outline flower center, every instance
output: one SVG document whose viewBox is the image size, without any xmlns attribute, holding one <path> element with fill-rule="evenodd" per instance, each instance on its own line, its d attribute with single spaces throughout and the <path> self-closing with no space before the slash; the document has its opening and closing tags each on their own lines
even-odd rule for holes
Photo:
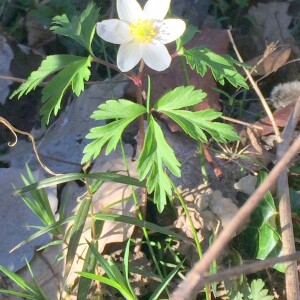
<svg viewBox="0 0 300 300">
<path fill-rule="evenodd" d="M 153 20 L 143 20 L 139 19 L 134 23 L 130 24 L 130 33 L 134 38 L 135 41 L 139 43 L 147 43 L 151 42 L 154 37 L 156 36 L 156 32 L 155 27 L 152 21 Z"/>
</svg>

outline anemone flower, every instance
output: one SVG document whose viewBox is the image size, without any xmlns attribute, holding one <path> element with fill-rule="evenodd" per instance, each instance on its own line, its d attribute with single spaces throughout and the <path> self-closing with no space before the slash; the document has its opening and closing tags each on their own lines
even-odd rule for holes
<svg viewBox="0 0 300 300">
<path fill-rule="evenodd" d="M 142 60 L 151 68 L 157 71 L 162 71 L 169 67 L 171 62 L 171 57 L 165 45 L 176 40 L 184 33 L 186 26 L 184 21 L 180 19 L 165 19 L 170 5 L 170 0 L 148 0 L 143 10 L 137 0 L 117 0 L 117 10 L 119 19 L 110 19 L 97 23 L 97 34 L 103 39 L 108 42 L 120 45 L 117 56 L 117 66 L 122 72 L 126 72 L 132 69 Z"/>
</svg>

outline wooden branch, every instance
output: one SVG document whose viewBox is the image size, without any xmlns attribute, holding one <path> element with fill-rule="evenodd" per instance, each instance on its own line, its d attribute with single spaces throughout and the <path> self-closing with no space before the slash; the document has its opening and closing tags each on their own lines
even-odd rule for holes
<svg viewBox="0 0 300 300">
<path fill-rule="evenodd" d="M 271 267 L 278 263 L 283 263 L 293 261 L 300 260 L 300 250 L 298 252 L 288 255 L 277 257 L 268 258 L 263 260 L 255 261 L 255 262 L 227 269 L 228 270 L 221 271 L 216 274 L 211 275 L 204 277 L 203 281 L 205 285 L 215 282 L 219 282 L 230 279 L 233 279 L 240 276 L 258 272 Z"/>
<path fill-rule="evenodd" d="M 291 208 L 289 189 L 287 169 L 286 167 L 281 174 L 278 179 L 277 186 L 277 194 L 279 201 L 279 213 L 282 238 L 283 250 L 285 255 L 293 254 L 296 253 L 294 236 L 292 223 Z M 288 121 L 283 133 L 283 138 L 284 142 L 278 145 L 277 154 L 277 159 L 281 159 L 286 151 L 287 151 L 292 139 L 295 128 L 296 127 L 300 117 L 300 96 L 296 103 L 294 111 L 291 114 Z M 297 261 L 295 260 L 287 263 L 286 266 L 285 279 L 286 291 L 286 295 L 287 299 L 292 300 L 296 300 L 300 299 L 299 286 L 299 282 L 297 266 Z"/>
</svg>

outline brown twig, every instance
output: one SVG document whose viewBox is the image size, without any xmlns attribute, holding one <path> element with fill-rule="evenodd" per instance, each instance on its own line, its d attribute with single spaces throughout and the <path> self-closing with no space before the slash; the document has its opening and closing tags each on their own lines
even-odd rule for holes
<svg viewBox="0 0 300 300">
<path fill-rule="evenodd" d="M 229 121 L 233 123 L 239 124 L 255 129 L 259 130 L 263 130 L 263 128 L 261 126 L 255 125 L 244 121 L 238 120 L 230 117 L 224 116 L 219 117 L 224 120 Z"/>
<path fill-rule="evenodd" d="M 27 136 L 30 140 L 32 144 L 33 148 L 33 150 L 38 161 L 42 168 L 48 173 L 55 176 L 60 174 L 55 173 L 48 168 L 41 160 L 39 155 L 38 152 L 34 138 L 30 133 L 23 131 L 20 130 L 12 126 L 5 118 L 1 117 L 0 118 L 0 123 L 1 123 L 8 128 L 14 137 L 14 141 L 7 144 L 11 147 L 15 146 L 17 144 L 18 140 L 17 133 Z"/>
<path fill-rule="evenodd" d="M 215 282 L 220 282 L 226 279 L 226 280 L 235 278 L 240 276 L 258 272 L 273 266 L 278 263 L 282 263 L 291 261 L 296 260 L 300 260 L 300 251 L 299 251 L 292 254 L 278 257 L 274 257 L 263 260 L 256 261 L 252 263 L 231 268 L 206 277 L 204 277 L 203 282 L 205 285 Z"/>
<path fill-rule="evenodd" d="M 189 300 L 193 299 L 204 285 L 204 276 L 211 264 L 221 253 L 224 248 L 232 238 L 241 226 L 258 205 L 266 192 L 273 186 L 283 170 L 287 167 L 292 158 L 296 156 L 300 148 L 300 137 L 299 135 L 295 141 L 280 160 L 274 167 L 267 178 L 248 199 L 246 203 L 242 206 L 236 214 L 223 230 L 209 249 L 205 253 L 200 261 L 197 262 L 193 268 L 188 274 L 185 280 L 175 291 L 170 300 Z"/>
<path fill-rule="evenodd" d="M 11 76 L 1 75 L 0 76 L 0 80 L 7 80 L 20 83 L 24 83 L 27 82 L 27 79 L 20 78 Z M 44 87 L 49 83 L 47 82 L 42 82 L 37 85 L 43 87 Z"/>
<path fill-rule="evenodd" d="M 278 143 L 282 142 L 282 141 L 279 130 L 271 111 L 265 99 L 257 85 L 250 73 L 244 66 L 242 66 L 244 71 L 246 74 L 250 82 L 258 96 L 270 120 L 274 130 L 275 136 L 276 134 L 276 139 Z M 230 30 L 227 30 L 228 35 L 236 55 L 241 63 L 243 63 L 244 62 L 242 58 L 239 53 L 234 41 Z"/>
<path fill-rule="evenodd" d="M 282 236 L 283 252 L 287 255 L 296 253 L 292 221 L 291 208 L 289 190 L 287 169 L 286 167 L 281 174 L 278 179 L 277 186 L 277 194 L 279 201 L 279 208 L 280 224 L 282 232 Z M 295 108 L 291 114 L 287 124 L 283 132 L 283 136 L 284 142 L 278 145 L 277 154 L 277 159 L 281 158 L 287 150 L 292 140 L 294 130 L 299 120 L 300 116 L 300 96 L 296 103 Z M 286 289 L 286 293 L 287 299 L 292 300 L 296 300 L 300 299 L 299 286 L 299 282 L 297 266 L 297 261 L 293 260 L 286 264 L 285 281 Z"/>
</svg>

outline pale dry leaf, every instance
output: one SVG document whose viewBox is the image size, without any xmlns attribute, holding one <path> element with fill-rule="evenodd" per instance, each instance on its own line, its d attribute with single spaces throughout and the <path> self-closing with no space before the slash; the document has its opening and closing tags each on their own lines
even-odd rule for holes
<svg viewBox="0 0 300 300">
<path fill-rule="evenodd" d="M 223 227 L 225 227 L 233 217 L 236 213 L 238 211 L 238 207 L 233 202 L 230 198 L 227 198 L 223 197 L 222 192 L 218 190 L 217 190 L 212 193 L 211 198 L 209 209 L 216 215 L 221 222 Z"/>
<path fill-rule="evenodd" d="M 257 177 L 250 174 L 246 176 L 241 178 L 239 181 L 234 184 L 234 186 L 237 190 L 241 191 L 250 196 L 255 190 L 257 181 Z"/>
</svg>

